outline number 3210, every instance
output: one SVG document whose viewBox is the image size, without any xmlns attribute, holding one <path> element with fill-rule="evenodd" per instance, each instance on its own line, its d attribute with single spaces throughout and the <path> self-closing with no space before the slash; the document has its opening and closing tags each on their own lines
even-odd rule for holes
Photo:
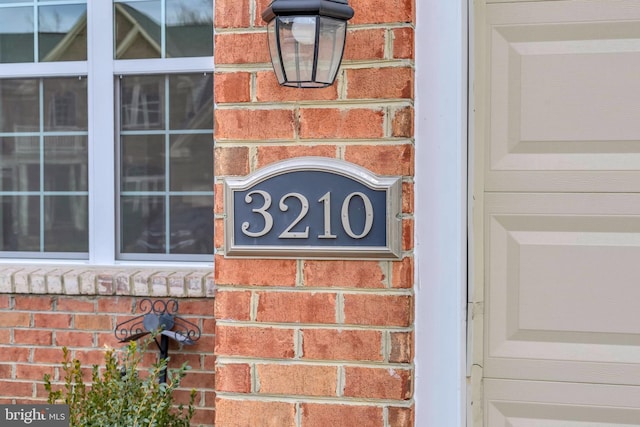
<svg viewBox="0 0 640 427">
<path fill-rule="evenodd" d="M 355 239 L 361 239 L 367 236 L 371 230 L 374 219 L 374 213 L 371 201 L 366 194 L 359 192 L 352 192 L 345 197 L 341 207 L 341 225 L 347 235 Z M 304 231 L 290 231 L 306 217 L 310 208 L 308 200 L 303 194 L 292 192 L 282 196 L 278 204 L 280 211 L 285 212 L 290 208 L 286 203 L 287 199 L 292 198 L 298 199 L 301 207 L 299 214 L 278 237 L 284 239 L 307 239 L 309 235 L 309 226 L 305 227 Z M 259 231 L 249 231 L 250 223 L 246 221 L 242 223 L 241 230 L 247 236 L 256 238 L 264 236 L 272 230 L 274 223 L 273 217 L 268 211 L 272 204 L 272 195 L 264 190 L 256 190 L 248 193 L 245 197 L 245 203 L 249 204 L 253 202 L 253 195 L 257 194 L 262 197 L 264 203 L 261 207 L 252 209 L 253 212 L 262 216 L 264 221 L 264 228 Z M 365 220 L 363 229 L 358 235 L 353 231 L 350 220 L 349 211 L 351 200 L 358 196 L 363 202 L 365 210 Z M 323 217 L 324 233 L 316 237 L 322 239 L 333 239 L 338 237 L 332 233 L 331 216 L 331 193 L 327 192 L 317 201 L 323 204 Z"/>
</svg>

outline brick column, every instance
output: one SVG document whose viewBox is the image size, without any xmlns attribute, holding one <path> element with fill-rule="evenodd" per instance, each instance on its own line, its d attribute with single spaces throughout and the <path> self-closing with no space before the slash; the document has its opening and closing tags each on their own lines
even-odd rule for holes
<svg viewBox="0 0 640 427">
<path fill-rule="evenodd" d="M 270 65 L 265 27 L 259 15 L 269 0 L 216 0 L 215 43 L 215 113 L 216 235 L 215 281 L 217 288 L 215 303 L 216 329 L 216 426 L 335 427 L 404 427 L 413 425 L 413 172 L 414 168 L 413 93 L 413 42 L 415 10 L 414 0 L 349 0 L 356 13 L 350 22 L 345 57 L 336 85 L 323 89 L 295 89 L 279 87 Z M 225 259 L 224 254 L 222 181 L 224 177 L 243 176 L 275 161 L 308 155 L 338 158 L 358 164 L 380 175 L 399 175 L 403 177 L 403 259 L 398 261 Z"/>
</svg>

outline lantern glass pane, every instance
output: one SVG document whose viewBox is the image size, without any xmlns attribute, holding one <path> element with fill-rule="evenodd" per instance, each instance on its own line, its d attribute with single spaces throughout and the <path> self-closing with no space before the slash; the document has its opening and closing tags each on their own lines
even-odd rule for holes
<svg viewBox="0 0 640 427">
<path fill-rule="evenodd" d="M 279 17 L 280 23 L 279 28 L 280 50 L 285 77 L 288 82 L 309 82 L 314 80 L 314 76 L 316 51 L 316 17 L 300 16 L 287 16 L 285 17 Z"/>
<path fill-rule="evenodd" d="M 284 83 L 284 76 L 282 68 L 282 64 L 277 43 L 277 31 L 276 27 L 277 19 L 273 19 L 275 20 L 270 21 L 267 27 L 269 48 L 270 52 L 271 60 L 277 78 L 279 83 L 282 84 Z"/>
<path fill-rule="evenodd" d="M 317 68 L 316 81 L 328 84 L 332 84 L 338 71 L 342 58 L 345 42 L 347 25 L 345 21 L 338 20 L 326 17 L 320 17 L 320 32 L 318 46 Z"/>
</svg>

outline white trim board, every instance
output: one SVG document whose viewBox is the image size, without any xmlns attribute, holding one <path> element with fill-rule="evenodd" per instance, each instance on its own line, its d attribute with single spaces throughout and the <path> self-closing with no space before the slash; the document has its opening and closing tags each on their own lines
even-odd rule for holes
<svg viewBox="0 0 640 427">
<path fill-rule="evenodd" d="M 415 411 L 417 427 L 457 427 L 466 425 L 466 314 L 467 262 L 467 121 L 468 5 L 466 0 L 416 0 L 416 129 L 415 218 L 416 224 L 415 317 Z"/>
</svg>

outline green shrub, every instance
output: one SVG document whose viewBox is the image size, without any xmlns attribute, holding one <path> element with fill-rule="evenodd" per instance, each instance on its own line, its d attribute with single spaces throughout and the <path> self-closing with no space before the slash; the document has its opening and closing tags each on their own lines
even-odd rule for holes
<svg viewBox="0 0 640 427">
<path fill-rule="evenodd" d="M 114 349 L 107 349 L 105 355 L 105 366 L 101 368 L 95 364 L 92 368 L 92 380 L 90 385 L 85 385 L 80 360 L 70 360 L 70 353 L 67 348 L 63 348 L 63 359 L 64 383 L 61 389 L 54 390 L 50 376 L 45 374 L 45 388 L 49 394 L 47 402 L 51 404 L 60 403 L 68 404 L 70 409 L 70 427 L 90 427 L 188 427 L 194 412 L 195 390 L 191 391 L 190 401 L 186 408 L 182 404 L 176 407 L 173 402 L 173 391 L 178 388 L 182 379 L 190 368 L 185 362 L 179 369 L 167 369 L 167 359 L 154 364 L 148 370 L 148 376 L 139 370 L 143 353 L 146 349 L 148 341 L 139 348 L 133 340 L 120 353 L 120 362 Z M 167 382 L 161 384 L 158 380 L 165 369 L 167 370 Z"/>
</svg>

